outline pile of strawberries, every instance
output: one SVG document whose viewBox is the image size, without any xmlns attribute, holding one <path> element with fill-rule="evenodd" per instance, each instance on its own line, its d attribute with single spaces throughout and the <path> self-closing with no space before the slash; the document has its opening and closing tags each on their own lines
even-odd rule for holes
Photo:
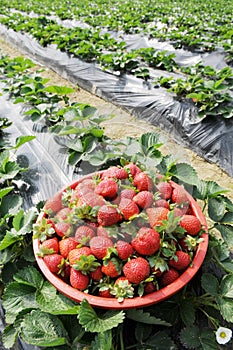
<svg viewBox="0 0 233 350">
<path fill-rule="evenodd" d="M 203 231 L 200 220 L 194 215 L 187 193 L 182 186 L 175 186 L 158 174 L 149 174 L 134 163 L 129 163 L 124 166 L 113 166 L 103 171 L 82 179 L 78 184 L 58 193 L 52 198 L 47 201 L 43 209 L 43 218 L 34 225 L 34 238 L 40 240 L 40 249 L 39 256 L 43 259 L 49 270 L 76 289 L 94 295 L 109 298 L 117 298 L 120 303 L 126 298 L 145 295 L 166 286 L 174 281 L 191 265 L 198 245 L 202 240 L 201 235 Z"/>
</svg>

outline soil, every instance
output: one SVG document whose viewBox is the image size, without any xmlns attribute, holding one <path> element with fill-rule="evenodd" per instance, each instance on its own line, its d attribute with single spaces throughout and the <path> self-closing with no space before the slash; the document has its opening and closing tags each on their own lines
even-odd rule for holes
<svg viewBox="0 0 233 350">
<path fill-rule="evenodd" d="M 233 179 L 217 165 L 206 161 L 191 150 L 182 146 L 177 143 L 165 132 L 151 124 L 138 119 L 122 109 L 84 90 L 62 78 L 57 74 L 51 70 L 43 66 L 44 69 L 43 76 L 50 79 L 49 84 L 65 86 L 70 86 L 74 88 L 75 92 L 69 95 L 70 100 L 75 102 L 86 103 L 97 108 L 99 114 L 111 115 L 112 119 L 104 122 L 102 125 L 104 126 L 106 135 L 113 139 L 117 139 L 128 136 L 137 137 L 146 132 L 156 131 L 160 134 L 163 145 L 160 149 L 164 155 L 173 153 L 179 161 L 185 162 L 191 164 L 197 172 L 200 179 L 214 181 L 224 188 L 229 190 L 227 196 L 233 200 Z M 0 52 L 11 57 L 23 56 L 27 57 L 27 54 L 22 52 L 18 49 L 1 40 L 0 43 Z M 35 69 L 39 68 L 38 64 Z"/>
</svg>

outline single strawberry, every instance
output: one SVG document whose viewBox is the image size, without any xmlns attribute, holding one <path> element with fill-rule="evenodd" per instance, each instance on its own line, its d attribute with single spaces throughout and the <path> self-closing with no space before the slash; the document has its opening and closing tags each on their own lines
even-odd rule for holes
<svg viewBox="0 0 233 350">
<path fill-rule="evenodd" d="M 106 289 L 100 288 L 98 294 L 100 297 L 107 298 L 112 298 L 114 297 L 111 293 L 109 288 Z"/>
<path fill-rule="evenodd" d="M 192 236 L 196 236 L 200 231 L 202 226 L 200 221 L 196 216 L 192 215 L 183 215 L 180 220 L 180 226 L 184 228 L 187 232 L 188 234 Z"/>
<path fill-rule="evenodd" d="M 48 268 L 52 273 L 59 274 L 59 273 L 63 268 L 65 264 L 65 259 L 59 254 L 55 253 L 53 254 L 45 255 L 43 259 Z"/>
<path fill-rule="evenodd" d="M 166 200 L 170 199 L 173 191 L 173 189 L 170 183 L 168 182 L 163 181 L 159 182 L 156 186 L 156 191 L 158 191 L 161 199 L 165 199 Z"/>
<path fill-rule="evenodd" d="M 63 208 L 57 212 L 54 218 L 55 218 L 55 221 L 63 221 L 68 219 L 72 212 L 72 209 L 68 207 L 64 207 L 66 208 Z"/>
<path fill-rule="evenodd" d="M 183 204 L 187 205 L 189 202 L 188 196 L 186 191 L 185 190 L 185 189 L 180 186 L 180 187 L 173 188 L 172 197 L 171 195 L 172 202 L 177 204 L 179 205 Z"/>
<path fill-rule="evenodd" d="M 133 198 L 136 194 L 136 191 L 134 189 L 128 188 L 123 189 L 120 193 L 120 199 L 124 198 L 133 199 Z"/>
<path fill-rule="evenodd" d="M 132 163 L 128 163 L 128 164 L 124 166 L 124 168 L 133 178 L 139 173 L 142 171 L 136 164 Z"/>
<path fill-rule="evenodd" d="M 162 225 L 163 220 L 167 220 L 168 218 L 169 211 L 167 208 L 159 207 L 151 207 L 146 209 L 146 213 L 148 217 L 148 218 L 151 228 L 156 228 L 154 227 Z"/>
<path fill-rule="evenodd" d="M 136 203 L 132 200 L 127 198 L 122 198 L 119 204 L 118 208 L 122 214 L 125 220 L 128 220 L 134 216 L 139 214 L 140 212 L 139 208 Z"/>
<path fill-rule="evenodd" d="M 101 269 L 101 266 L 99 266 L 93 271 L 91 271 L 89 275 L 91 276 L 89 277 L 95 281 L 100 281 L 103 277 L 103 273 Z"/>
<path fill-rule="evenodd" d="M 70 251 L 68 255 L 68 259 L 69 263 L 71 266 L 75 265 L 82 255 L 88 256 L 92 254 L 92 253 L 89 247 L 83 246 L 85 247 L 76 248 Z"/>
<path fill-rule="evenodd" d="M 153 188 L 153 182 L 151 178 L 144 172 L 139 172 L 141 173 L 136 174 L 133 181 L 133 185 L 140 191 L 151 191 Z"/>
<path fill-rule="evenodd" d="M 122 260 L 127 260 L 133 253 L 133 248 L 131 244 L 127 242 L 122 240 L 118 240 L 116 243 L 116 247 L 118 255 L 118 257 Z"/>
<path fill-rule="evenodd" d="M 149 276 L 150 272 L 150 268 L 149 264 L 147 260 L 141 257 L 137 257 L 130 260 L 124 265 L 123 270 L 124 276 L 127 278 L 130 283 L 137 284 L 141 283 L 143 281 Z"/>
<path fill-rule="evenodd" d="M 122 217 L 117 208 L 111 205 L 104 205 L 100 207 L 98 211 L 97 218 L 98 224 L 102 226 L 110 226 L 115 224 L 121 221 Z"/>
<path fill-rule="evenodd" d="M 177 251 L 174 257 L 168 262 L 169 266 L 170 266 L 176 269 L 177 270 L 183 270 L 187 268 L 190 264 L 191 263 L 191 259 L 189 254 L 183 251 Z"/>
<path fill-rule="evenodd" d="M 75 237 L 76 241 L 84 245 L 87 245 L 89 243 L 90 239 L 96 235 L 95 230 L 89 225 L 82 225 L 78 227 L 75 233 Z"/>
<path fill-rule="evenodd" d="M 46 213 L 50 214 L 54 214 L 61 210 L 63 206 L 62 202 L 62 198 L 63 192 L 58 192 L 51 198 L 47 200 L 45 204 L 43 209 Z"/>
<path fill-rule="evenodd" d="M 70 282 L 70 270 L 71 268 L 69 264 L 65 263 L 64 266 L 64 268 L 60 271 L 59 272 L 58 277 L 64 281 L 65 283 L 69 284 Z"/>
<path fill-rule="evenodd" d="M 170 284 L 176 280 L 178 277 L 179 279 L 179 272 L 173 268 L 171 268 L 167 271 L 165 271 L 160 279 L 161 286 L 164 287 Z"/>
<path fill-rule="evenodd" d="M 40 248 L 40 253 L 39 251 L 38 256 L 44 256 L 50 254 L 58 253 L 59 249 L 59 245 L 57 237 L 52 237 L 54 238 L 49 238 L 41 243 Z"/>
<path fill-rule="evenodd" d="M 61 255 L 65 258 L 67 258 L 70 251 L 76 248 L 78 244 L 74 237 L 66 237 L 64 236 L 59 242 L 59 250 Z"/>
<path fill-rule="evenodd" d="M 181 245 L 182 250 L 189 251 L 195 251 L 199 243 L 203 241 L 203 238 L 199 238 L 192 236 L 188 235 L 183 237 L 179 240 L 180 247 Z"/>
<path fill-rule="evenodd" d="M 94 180 L 92 179 L 85 179 L 77 185 L 73 194 L 73 197 L 72 196 L 71 200 L 74 199 L 73 200 L 79 197 L 81 197 L 90 192 L 94 192 L 96 185 Z"/>
<path fill-rule="evenodd" d="M 43 218 L 39 221 L 33 224 L 33 239 L 37 239 L 42 242 L 54 236 L 55 232 L 55 225 L 53 221 L 45 217 L 41 217 Z"/>
<path fill-rule="evenodd" d="M 67 237 L 71 234 L 72 230 L 72 226 L 68 223 L 64 222 L 59 222 L 55 224 L 55 231 L 58 236 L 62 237 L 66 236 Z"/>
<path fill-rule="evenodd" d="M 108 237 L 109 237 L 109 234 L 105 227 L 104 227 L 100 225 L 99 227 L 98 225 L 97 232 L 97 236 Z"/>
<path fill-rule="evenodd" d="M 141 255 L 152 255 L 159 250 L 160 246 L 160 236 L 158 232 L 151 228 L 143 227 L 141 228 L 140 228 L 137 234 L 131 243 L 132 247 Z"/>
<path fill-rule="evenodd" d="M 86 289 L 88 287 L 90 279 L 88 275 L 84 275 L 81 271 L 76 270 L 72 268 L 70 270 L 70 283 L 72 287 L 78 290 L 82 291 Z"/>
<path fill-rule="evenodd" d="M 142 293 L 146 295 L 151 293 L 155 291 L 156 291 L 156 287 L 154 283 L 152 282 L 147 282 L 146 284 L 145 282 L 144 289 L 144 293 Z"/>
<path fill-rule="evenodd" d="M 113 257 L 109 260 L 104 262 L 104 264 L 102 266 L 101 270 L 103 273 L 103 274 L 112 278 L 115 278 L 121 274 L 121 271 L 122 267 L 120 263 L 117 259 Z"/>
<path fill-rule="evenodd" d="M 187 209 L 184 210 L 183 208 L 175 207 L 173 210 L 174 214 L 174 217 L 181 217 L 185 214 L 186 210 Z"/>
<path fill-rule="evenodd" d="M 139 207 L 142 209 L 144 209 L 150 207 L 152 204 L 154 199 L 153 196 L 152 192 L 146 191 L 142 191 L 138 193 L 133 197 L 133 200 L 137 205 Z"/>
<path fill-rule="evenodd" d="M 94 236 L 90 241 L 90 246 L 91 254 L 92 254 L 98 259 L 102 259 L 106 256 L 108 248 L 111 247 L 113 247 L 113 243 L 111 239 L 107 237 L 98 236 Z"/>
<path fill-rule="evenodd" d="M 118 192 L 118 185 L 116 181 L 114 179 L 110 178 L 105 178 L 107 179 L 104 179 L 100 182 L 98 184 L 95 189 L 95 193 L 102 196 L 107 199 L 111 200 L 111 199 L 115 198 Z"/>
<path fill-rule="evenodd" d="M 77 205 L 79 206 L 86 205 L 92 207 L 101 206 L 105 204 L 105 199 L 101 196 L 93 192 L 89 192 L 85 194 L 81 196 L 80 195 Z"/>
<path fill-rule="evenodd" d="M 101 265 L 96 259 L 94 255 L 90 254 L 88 255 L 81 255 L 72 266 L 73 269 L 80 271 L 84 274 L 87 275 L 91 272 L 97 270 L 95 269 Z"/>
<path fill-rule="evenodd" d="M 128 178 L 128 174 L 127 171 L 123 168 L 121 168 L 116 166 L 112 166 L 103 172 L 102 177 L 103 178 L 113 178 L 122 180 Z"/>
<path fill-rule="evenodd" d="M 159 199 L 155 201 L 154 206 L 157 207 L 161 207 L 165 208 L 170 209 L 170 206 L 168 201 L 164 199 Z"/>
</svg>

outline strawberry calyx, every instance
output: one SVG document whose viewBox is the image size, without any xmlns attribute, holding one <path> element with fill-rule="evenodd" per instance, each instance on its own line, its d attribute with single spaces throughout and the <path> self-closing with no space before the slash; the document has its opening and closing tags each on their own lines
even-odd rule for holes
<svg viewBox="0 0 233 350">
<path fill-rule="evenodd" d="M 127 278 L 121 277 L 119 277 L 115 282 L 112 288 L 111 287 L 110 293 L 115 297 L 116 297 L 119 303 L 124 301 L 125 298 L 133 298 L 134 296 L 134 288 Z"/>
<path fill-rule="evenodd" d="M 81 255 L 79 259 L 80 260 L 76 260 L 75 264 L 72 265 L 72 268 L 78 271 L 80 271 L 85 275 L 86 275 L 90 272 L 91 272 L 95 271 L 98 266 L 102 266 L 101 265 L 94 256 L 93 254 L 87 256 L 85 255 Z"/>
<path fill-rule="evenodd" d="M 46 240 L 49 237 L 53 237 L 55 233 L 54 225 L 52 224 L 51 220 L 46 219 L 48 218 L 43 217 L 41 221 L 38 223 L 33 224 L 33 239 L 38 239 L 42 242 Z"/>
</svg>

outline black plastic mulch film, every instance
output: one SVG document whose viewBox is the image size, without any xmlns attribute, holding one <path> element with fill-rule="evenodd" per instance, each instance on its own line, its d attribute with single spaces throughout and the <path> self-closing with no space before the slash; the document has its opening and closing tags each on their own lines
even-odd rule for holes
<svg viewBox="0 0 233 350">
<path fill-rule="evenodd" d="M 232 177 L 233 175 L 233 120 L 215 116 L 200 119 L 194 106 L 190 103 L 177 101 L 165 88 L 155 88 L 148 83 L 131 75 L 118 76 L 101 70 L 99 66 L 93 63 L 88 63 L 76 58 L 69 56 L 65 53 L 58 50 L 53 46 L 43 47 L 29 36 L 7 29 L 1 25 L 0 34 L 2 38 L 25 53 L 32 59 L 47 66 L 69 81 L 78 85 L 82 88 L 126 110 L 138 118 L 149 122 L 165 131 L 180 144 L 191 149 L 206 160 L 217 164 Z M 55 142 L 51 134 L 36 134 L 38 140 L 30 143 L 30 149 L 32 143 L 35 149 L 39 147 L 43 154 L 44 164 L 38 165 L 43 175 L 43 165 L 45 173 L 49 172 L 54 179 L 51 191 L 48 192 L 48 188 L 42 178 L 41 191 L 45 190 L 47 195 L 52 194 L 55 190 L 54 186 L 58 189 L 72 180 L 72 172 L 67 165 L 60 146 Z M 181 66 L 190 66 L 202 61 L 204 65 L 209 65 L 218 70 L 226 66 L 224 59 L 224 53 L 219 52 L 207 53 L 194 53 L 183 50 L 176 50 L 168 43 L 159 41 L 155 39 L 149 40 L 141 35 L 124 35 L 123 39 L 127 44 L 129 49 L 137 49 L 143 47 L 153 47 L 158 50 L 165 50 L 176 55 L 175 60 Z M 16 123 L 15 128 L 22 133 L 24 128 L 27 134 L 32 134 L 34 126 L 27 122 L 27 126 L 23 125 L 23 120 L 16 115 L 21 113 L 14 105 L 2 98 L 0 110 L 1 116 L 7 116 Z M 154 69 L 150 72 L 152 77 L 167 76 L 180 76 L 176 74 Z M 63 21 L 62 24 L 66 26 L 75 26 L 74 21 Z M 53 159 L 49 159 L 46 151 L 52 149 Z M 8 110 L 8 115 L 4 114 Z"/>
</svg>

